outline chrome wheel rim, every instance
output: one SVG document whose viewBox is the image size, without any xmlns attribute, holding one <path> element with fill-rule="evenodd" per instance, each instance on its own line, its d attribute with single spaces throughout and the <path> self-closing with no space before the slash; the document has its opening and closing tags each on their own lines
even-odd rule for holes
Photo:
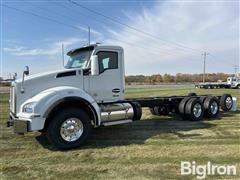
<svg viewBox="0 0 240 180">
<path fill-rule="evenodd" d="M 231 108 L 232 104 L 232 98 L 231 97 L 227 97 L 225 103 L 226 101 L 226 106 L 229 110 Z"/>
<path fill-rule="evenodd" d="M 216 101 L 213 101 L 210 106 L 211 115 L 212 114 L 216 114 L 218 110 L 218 105 Z"/>
<path fill-rule="evenodd" d="M 81 136 L 83 132 L 83 125 L 81 120 L 77 118 L 68 118 L 70 119 L 66 119 L 62 124 L 60 130 L 60 134 L 63 139 L 68 142 L 72 142 L 78 140 Z"/>
<path fill-rule="evenodd" d="M 202 113 L 202 107 L 200 103 L 196 103 L 193 108 L 193 113 L 196 118 L 200 117 Z"/>
</svg>

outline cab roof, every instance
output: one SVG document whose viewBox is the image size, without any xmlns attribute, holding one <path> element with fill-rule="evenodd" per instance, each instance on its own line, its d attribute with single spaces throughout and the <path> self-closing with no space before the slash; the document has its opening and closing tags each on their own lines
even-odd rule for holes
<svg viewBox="0 0 240 180">
<path fill-rule="evenodd" d="M 80 51 L 87 50 L 92 50 L 96 48 L 96 47 L 100 47 L 108 49 L 119 49 L 123 50 L 124 49 L 120 46 L 104 45 L 103 45 L 99 43 L 95 43 L 97 44 L 93 44 L 86 46 L 84 46 L 79 48 L 73 49 L 68 52 L 67 53 L 68 56 L 72 56 L 71 55 L 76 53 Z"/>
</svg>

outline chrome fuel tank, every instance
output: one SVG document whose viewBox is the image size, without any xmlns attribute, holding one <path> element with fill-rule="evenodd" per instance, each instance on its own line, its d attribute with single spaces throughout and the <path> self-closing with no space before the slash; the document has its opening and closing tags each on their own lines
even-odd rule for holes
<svg viewBox="0 0 240 180">
<path fill-rule="evenodd" d="M 129 103 L 117 103 L 113 104 L 105 104 L 100 106 L 101 108 L 101 118 L 102 122 L 112 121 L 127 120 L 132 120 L 132 119 L 134 115 L 134 111 L 132 105 Z"/>
</svg>

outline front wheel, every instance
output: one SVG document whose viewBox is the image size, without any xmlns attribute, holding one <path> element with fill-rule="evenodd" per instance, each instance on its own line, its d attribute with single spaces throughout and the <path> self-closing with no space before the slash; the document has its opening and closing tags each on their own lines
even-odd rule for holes
<svg viewBox="0 0 240 180">
<path fill-rule="evenodd" d="M 88 137 L 91 131 L 91 122 L 89 117 L 86 112 L 81 109 L 75 108 L 69 108 L 62 111 L 59 111 L 56 115 L 51 121 L 48 127 L 47 131 L 47 135 L 50 142 L 58 149 L 64 150 L 71 149 L 78 147 L 84 143 Z"/>
</svg>

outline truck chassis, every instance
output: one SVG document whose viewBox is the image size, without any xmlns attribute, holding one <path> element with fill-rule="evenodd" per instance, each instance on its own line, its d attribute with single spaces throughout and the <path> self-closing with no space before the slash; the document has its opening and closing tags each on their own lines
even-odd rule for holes
<svg viewBox="0 0 240 180">
<path fill-rule="evenodd" d="M 225 94 L 221 96 L 203 95 L 198 96 L 196 93 L 191 93 L 187 96 L 181 96 L 157 97 L 135 98 L 127 99 L 123 101 L 113 102 L 100 104 L 106 106 L 113 106 L 117 104 L 129 104 L 133 109 L 133 115 L 130 119 L 132 121 L 141 119 L 142 112 L 142 108 L 149 108 L 150 112 L 154 115 L 162 116 L 161 115 L 165 116 L 173 114 L 179 114 L 183 120 L 184 119 L 194 121 L 201 121 L 204 117 L 209 118 L 215 118 L 219 115 L 220 107 L 224 111 L 230 111 L 234 105 L 233 100 L 230 94 Z M 107 123 L 103 122 L 102 125 L 111 125 L 113 124 L 108 122 L 114 122 L 114 125 L 118 121 L 122 121 L 122 123 L 126 123 L 125 119 L 129 119 L 129 118 L 123 118 L 129 116 L 125 115 L 123 117 L 118 120 L 109 118 L 108 119 Z M 109 107 L 108 114 L 110 114 L 115 111 L 110 109 Z M 125 109 L 123 108 L 124 111 L 128 111 L 128 108 Z M 119 109 L 115 110 L 118 111 Z"/>
</svg>

